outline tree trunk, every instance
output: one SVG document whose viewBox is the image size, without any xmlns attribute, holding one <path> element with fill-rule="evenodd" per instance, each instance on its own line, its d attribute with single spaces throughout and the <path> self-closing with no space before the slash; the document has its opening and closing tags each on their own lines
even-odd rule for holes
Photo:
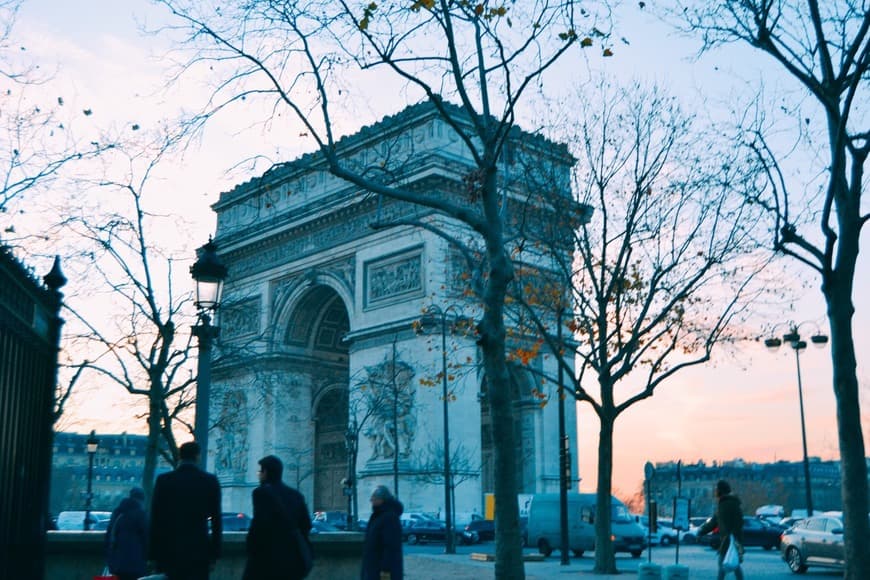
<svg viewBox="0 0 870 580">
<path fill-rule="evenodd" d="M 851 298 L 851 284 L 838 283 L 834 274 L 827 274 L 823 289 L 827 303 L 831 337 L 831 351 L 838 420 L 838 430 L 842 475 L 842 492 L 845 532 L 844 536 L 846 565 L 845 580 L 870 579 L 870 551 L 863 539 L 870 537 L 870 525 L 867 515 L 870 510 L 868 503 L 867 466 L 862 432 L 855 352 L 852 328 L 853 306 Z"/>
<path fill-rule="evenodd" d="M 506 356 L 506 332 L 504 318 L 504 306 L 508 285 L 513 275 L 512 263 L 505 247 L 502 225 L 498 211 L 498 191 L 493 168 L 487 175 L 484 185 L 484 210 L 489 218 L 489 228 L 485 236 L 487 259 L 490 270 L 483 294 L 484 311 L 480 326 L 480 343 L 484 361 L 485 376 L 488 382 L 487 399 L 491 412 L 495 462 L 494 477 L 496 540 L 495 578 L 499 580 L 521 580 L 525 579 L 519 518 L 516 464 L 517 456 L 514 425 L 513 402 L 510 386 L 510 379 Z"/>
<path fill-rule="evenodd" d="M 161 408 L 160 401 L 155 398 L 153 394 L 149 397 L 150 405 L 148 420 L 148 430 L 145 454 L 145 461 L 142 478 L 142 486 L 145 491 L 146 499 L 146 504 L 150 505 L 154 483 L 159 447 L 161 428 Z"/>
<path fill-rule="evenodd" d="M 599 419 L 600 424 L 598 454 L 598 467 L 595 530 L 596 539 L 595 544 L 595 561 L 594 572 L 600 574 L 617 574 L 615 555 L 611 538 L 612 501 L 611 482 L 613 463 L 613 429 L 614 421 L 611 415 L 606 409 L 602 409 Z"/>
</svg>

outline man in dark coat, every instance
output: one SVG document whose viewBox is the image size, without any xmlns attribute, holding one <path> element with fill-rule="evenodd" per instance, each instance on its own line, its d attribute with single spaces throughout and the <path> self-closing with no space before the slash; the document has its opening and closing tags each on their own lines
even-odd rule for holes
<svg viewBox="0 0 870 580">
<path fill-rule="evenodd" d="M 308 509 L 303 494 L 281 482 L 283 465 L 279 458 L 272 455 L 259 459 L 260 470 L 259 474 L 260 486 L 252 491 L 253 516 L 247 538 L 247 560 L 243 580 L 300 580 L 306 576 L 312 564 L 312 552 L 308 537 L 312 526 Z"/>
<path fill-rule="evenodd" d="M 743 514 L 739 498 L 731 493 L 731 486 L 727 481 L 721 480 L 716 483 L 715 494 L 718 499 L 716 511 L 712 518 L 702 525 L 698 532 L 699 536 L 708 533 L 718 527 L 720 542 L 718 554 L 718 580 L 724 580 L 726 573 L 722 566 L 723 560 L 730 544 L 732 534 L 737 541 L 740 552 L 740 559 L 742 563 L 743 529 Z M 744 576 L 741 568 L 739 565 L 734 571 L 737 580 L 743 580 Z"/>
<path fill-rule="evenodd" d="M 153 494 L 151 515 L 150 553 L 157 571 L 166 574 L 170 580 L 207 580 L 220 554 L 222 529 L 221 508 L 221 490 L 217 478 L 199 468 L 200 448 L 196 442 L 187 442 L 180 447 L 180 463 L 174 471 L 160 475 L 156 481 Z"/>
<path fill-rule="evenodd" d="M 393 497 L 387 486 L 377 486 L 371 496 L 372 514 L 367 525 L 364 545 L 361 580 L 401 580 L 403 576 L 402 533 L 400 517 L 403 512 L 403 505 Z"/>
<path fill-rule="evenodd" d="M 121 580 L 135 580 L 146 574 L 146 564 L 148 533 L 147 518 L 144 507 L 145 495 L 142 488 L 135 487 L 130 490 L 129 497 L 123 499 L 113 512 L 105 536 L 106 562 L 110 572 L 115 575 Z"/>
</svg>

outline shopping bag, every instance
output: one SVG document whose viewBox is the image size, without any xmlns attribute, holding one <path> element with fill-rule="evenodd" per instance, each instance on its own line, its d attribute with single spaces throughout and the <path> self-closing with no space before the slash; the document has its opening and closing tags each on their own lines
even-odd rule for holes
<svg viewBox="0 0 870 580">
<path fill-rule="evenodd" d="M 109 568 L 105 566 L 101 574 L 93 576 L 93 580 L 118 580 L 118 577 L 110 573 Z"/>
<path fill-rule="evenodd" d="M 725 555 L 722 561 L 722 568 L 726 571 L 734 571 L 740 566 L 740 559 L 738 543 L 733 534 L 729 536 L 729 545 Z"/>
</svg>

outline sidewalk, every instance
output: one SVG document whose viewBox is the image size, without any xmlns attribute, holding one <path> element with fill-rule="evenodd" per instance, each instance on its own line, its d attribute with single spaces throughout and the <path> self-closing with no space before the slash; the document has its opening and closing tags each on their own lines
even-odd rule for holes
<svg viewBox="0 0 870 580">
<path fill-rule="evenodd" d="M 494 562 L 472 561 L 469 554 L 446 555 L 442 554 L 406 554 L 404 558 L 405 576 L 406 580 L 439 580 L 443 579 L 458 580 L 494 580 Z M 620 575 L 596 575 L 591 572 L 595 560 L 588 558 L 572 558 L 570 566 L 562 566 L 557 558 L 549 558 L 543 562 L 525 562 L 526 580 L 544 580 L 572 576 L 585 576 L 603 579 L 629 578 L 637 576 L 637 565 L 646 560 L 617 561 Z"/>
</svg>

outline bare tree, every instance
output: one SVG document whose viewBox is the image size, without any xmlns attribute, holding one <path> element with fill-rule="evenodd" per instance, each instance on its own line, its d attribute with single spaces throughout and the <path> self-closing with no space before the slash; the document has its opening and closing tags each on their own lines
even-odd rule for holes
<svg viewBox="0 0 870 580">
<path fill-rule="evenodd" d="M 21 224 L 20 215 L 31 210 L 33 199 L 28 199 L 28 204 L 22 203 L 26 194 L 38 188 L 43 191 L 57 179 L 62 169 L 68 164 L 97 156 L 113 146 L 109 143 L 83 143 L 74 137 L 71 128 L 74 117 L 90 117 L 92 112 L 89 108 L 78 114 L 64 110 L 64 100 L 62 96 L 45 97 L 52 78 L 43 72 L 48 67 L 41 67 L 27 58 L 27 53 L 13 35 L 15 21 L 21 0 L 1 0 L 0 5 L 0 102 L 0 228 L 7 243 L 12 244 L 29 234 L 19 230 Z"/>
<path fill-rule="evenodd" d="M 492 393 L 488 399 L 495 433 L 497 519 L 496 577 L 524 578 L 516 491 L 513 422 L 505 348 L 504 300 L 513 272 L 501 206 L 502 194 L 499 185 L 503 148 L 528 93 L 537 88 L 545 72 L 573 46 L 593 46 L 593 34 L 582 39 L 578 18 L 588 18 L 583 24 L 600 36 L 589 12 L 569 1 L 499 4 L 481 4 L 443 0 L 372 3 L 357 8 L 346 1 L 285 3 L 262 0 L 214 9 L 197 2 L 163 0 L 190 33 L 189 45 L 195 50 L 189 64 L 211 66 L 218 85 L 203 120 L 236 103 L 259 97 L 272 100 L 276 114 L 270 121 L 279 122 L 278 113 L 288 113 L 301 127 L 299 134 L 310 140 L 329 172 L 371 193 L 441 211 L 472 230 L 483 245 L 478 292 L 485 309 L 479 327 L 485 372 Z M 336 135 L 342 131 L 335 117 L 351 109 L 366 79 L 379 85 L 386 77 L 402 83 L 410 100 L 427 100 L 462 144 L 472 162 L 463 177 L 466 190 L 455 195 L 405 188 L 388 166 L 389 158 L 374 160 L 364 167 L 355 166 L 339 154 Z M 355 74 L 350 83 L 343 73 Z"/>
<path fill-rule="evenodd" d="M 577 227 L 569 221 L 556 221 L 541 229 L 528 218 L 527 240 L 554 260 L 551 272 L 529 267 L 521 268 L 516 285 L 531 319 L 558 358 L 567 384 L 577 400 L 589 404 L 599 419 L 595 569 L 599 573 L 617 572 L 611 538 L 611 507 L 614 432 L 617 418 L 633 405 L 653 396 L 656 389 L 682 370 L 708 362 L 715 346 L 741 338 L 739 321 L 762 288 L 758 277 L 768 260 L 754 234 L 758 208 L 731 193 L 731 183 L 739 178 L 740 168 L 703 133 L 699 133 L 674 100 L 656 89 L 637 85 L 617 90 L 603 82 L 592 104 L 579 103 L 579 126 L 574 149 L 579 158 L 576 173 L 577 201 L 594 207 L 592 221 Z M 573 216 L 571 201 L 551 197 L 538 200 L 541 205 L 562 202 L 550 215 Z"/>
<path fill-rule="evenodd" d="M 867 473 L 852 322 L 855 309 L 853 293 L 861 230 L 869 218 L 861 199 L 866 180 L 865 165 L 870 148 L 870 128 L 865 110 L 870 66 L 870 13 L 865 2 L 856 0 L 732 0 L 715 3 L 676 1 L 675 20 L 685 32 L 702 37 L 704 51 L 734 43 L 749 46 L 770 57 L 797 90 L 780 92 L 778 102 L 798 141 L 783 143 L 782 128 L 771 125 L 777 109 L 765 109 L 745 128 L 744 139 L 764 191 L 753 198 L 770 212 L 773 224 L 772 248 L 791 257 L 818 274 L 830 324 L 834 391 L 836 399 L 845 527 L 846 579 L 870 578 L 870 532 Z M 811 164 L 818 160 L 818 172 L 804 180 L 805 172 L 791 172 L 787 164 L 801 146 Z"/>
<path fill-rule="evenodd" d="M 190 318 L 186 315 L 191 301 L 190 292 L 176 292 L 172 277 L 176 261 L 153 244 L 150 237 L 165 219 L 148 211 L 147 192 L 150 177 L 162 158 L 172 149 L 173 140 L 158 137 L 152 149 L 132 153 L 120 148 L 116 150 L 117 159 L 126 163 L 126 174 L 119 179 L 106 177 L 95 182 L 92 192 L 102 206 L 69 208 L 64 222 L 58 226 L 58 233 L 74 234 L 79 255 L 67 263 L 82 270 L 72 275 L 80 289 L 66 298 L 65 308 L 72 316 L 67 347 L 72 352 L 83 353 L 84 360 L 75 364 L 74 380 L 84 373 L 96 373 L 146 401 L 148 431 L 142 484 L 150 498 L 159 454 L 174 465 L 178 459 L 176 438 L 179 425 L 192 433 L 188 410 L 193 403 L 194 368 L 190 359 L 194 352 L 191 335 L 179 334 L 179 325 Z M 88 300 L 100 296 L 101 307 L 95 316 Z M 100 196 L 106 190 L 111 196 Z"/>
</svg>

